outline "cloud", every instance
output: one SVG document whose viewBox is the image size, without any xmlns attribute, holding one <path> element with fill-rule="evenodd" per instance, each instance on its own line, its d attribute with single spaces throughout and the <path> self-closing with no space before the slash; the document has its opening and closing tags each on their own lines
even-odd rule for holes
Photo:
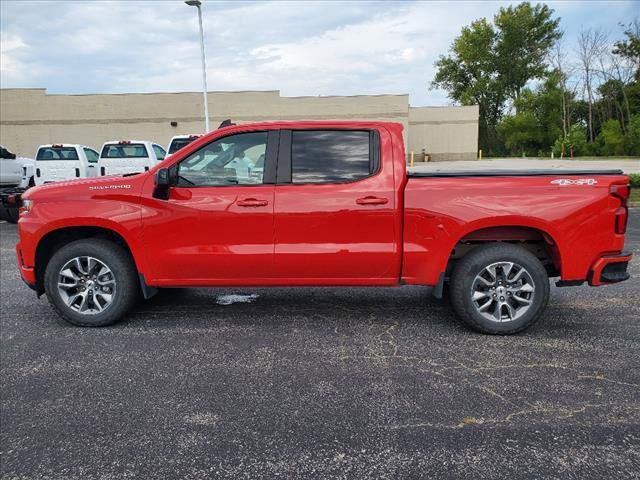
<svg viewBox="0 0 640 480">
<path fill-rule="evenodd" d="M 482 16 L 492 16 L 503 2 L 205 2 L 203 7 L 209 84 L 210 90 L 281 90 L 283 95 L 336 95 L 409 93 L 411 104 L 450 104 L 444 92 L 427 89 L 434 73 L 433 63 L 447 48 L 463 26 Z M 0 4 L 0 39 L 2 44 L 0 86 L 5 87 L 44 87 L 53 93 L 196 91 L 201 88 L 200 53 L 196 10 L 180 1 L 148 1 L 34 2 L 3 0 Z M 617 22 L 631 17 L 634 7 L 632 3 L 618 2 L 604 10 L 596 3 L 562 3 L 552 4 L 564 18 L 562 25 L 569 28 L 569 43 L 582 22 L 597 17 L 599 22 L 617 32 Z"/>
<path fill-rule="evenodd" d="M 25 51 L 27 46 L 19 35 L 10 34 L 0 35 L 0 66 L 1 78 L 6 79 L 10 82 L 19 82 L 25 80 L 26 65 L 22 59 L 26 53 Z"/>
</svg>

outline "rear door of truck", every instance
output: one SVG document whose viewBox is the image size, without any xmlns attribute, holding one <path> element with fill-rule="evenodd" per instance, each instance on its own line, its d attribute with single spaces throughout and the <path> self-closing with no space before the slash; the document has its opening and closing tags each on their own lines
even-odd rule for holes
<svg viewBox="0 0 640 480">
<path fill-rule="evenodd" d="M 333 284 L 392 284 L 398 282 L 400 249 L 396 221 L 400 205 L 396 204 L 392 158 L 382 158 L 381 144 L 390 145 L 389 133 L 384 129 L 365 129 L 359 130 L 314 128 L 313 130 L 282 130 L 280 138 L 277 180 L 275 195 L 275 272 L 277 277 L 292 279 L 292 283 Z"/>
</svg>

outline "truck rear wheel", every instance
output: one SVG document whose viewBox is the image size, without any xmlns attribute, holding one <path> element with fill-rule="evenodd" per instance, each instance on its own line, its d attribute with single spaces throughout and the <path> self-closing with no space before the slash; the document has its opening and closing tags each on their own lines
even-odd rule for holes
<svg viewBox="0 0 640 480">
<path fill-rule="evenodd" d="M 456 314 L 470 327 L 482 333 L 503 335 L 516 333 L 524 330 L 532 325 L 541 317 L 548 302 L 550 289 L 548 276 L 542 263 L 530 252 L 520 247 L 505 243 L 496 243 L 480 247 L 474 250 L 461 259 L 454 270 L 451 280 L 451 303 Z"/>
<path fill-rule="evenodd" d="M 75 241 L 64 246 L 54 253 L 45 270 L 44 284 L 47 297 L 51 305 L 63 319 L 77 326 L 105 326 L 117 322 L 131 310 L 137 298 L 139 286 L 135 267 L 128 253 L 120 246 L 107 240 L 94 238 Z"/>
</svg>

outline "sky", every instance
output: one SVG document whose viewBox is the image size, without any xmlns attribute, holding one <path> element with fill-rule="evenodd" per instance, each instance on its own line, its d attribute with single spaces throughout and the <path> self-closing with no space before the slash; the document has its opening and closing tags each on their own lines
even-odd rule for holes
<svg viewBox="0 0 640 480">
<path fill-rule="evenodd" d="M 317 1 L 255 2 L 220 2 L 203 0 L 203 9 L 208 86 L 210 91 L 279 90 L 283 96 L 390 94 L 409 93 L 411 106 L 453 104 L 444 91 L 429 89 L 434 75 L 434 63 L 440 55 L 445 54 L 462 27 L 481 17 L 492 18 L 501 6 L 516 2 L 471 1 L 431 2 L 364 2 Z M 197 10 L 180 0 L 112 1 L 42 1 L 0 0 L 0 87 L 43 88 L 55 94 L 202 91 L 202 85 Z M 621 37 L 620 22 L 627 23 L 640 15 L 640 1 L 548 1 L 548 5 L 560 16 L 565 44 L 570 52 L 581 28 L 600 28 L 613 39 Z"/>
</svg>

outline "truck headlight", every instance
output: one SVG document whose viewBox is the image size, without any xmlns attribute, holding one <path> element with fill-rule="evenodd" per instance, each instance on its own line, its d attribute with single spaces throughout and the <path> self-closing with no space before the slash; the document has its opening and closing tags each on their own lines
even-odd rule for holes
<svg viewBox="0 0 640 480">
<path fill-rule="evenodd" d="M 28 213 L 32 210 L 33 206 L 33 200 L 27 199 L 23 199 L 19 208 L 19 215 L 23 215 Z"/>
</svg>

